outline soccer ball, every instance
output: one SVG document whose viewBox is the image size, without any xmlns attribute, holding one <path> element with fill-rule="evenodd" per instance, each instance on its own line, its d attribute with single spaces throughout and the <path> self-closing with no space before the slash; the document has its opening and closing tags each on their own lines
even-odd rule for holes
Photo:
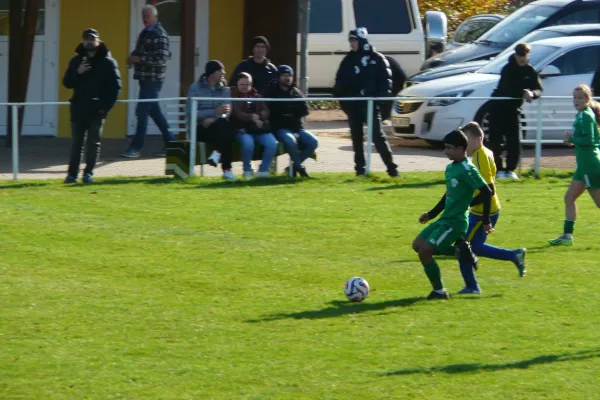
<svg viewBox="0 0 600 400">
<path fill-rule="evenodd" d="M 364 279 L 360 277 L 352 277 L 347 281 L 345 285 L 344 292 L 348 300 L 352 302 L 361 302 L 369 296 L 370 288 L 368 282 Z"/>
</svg>

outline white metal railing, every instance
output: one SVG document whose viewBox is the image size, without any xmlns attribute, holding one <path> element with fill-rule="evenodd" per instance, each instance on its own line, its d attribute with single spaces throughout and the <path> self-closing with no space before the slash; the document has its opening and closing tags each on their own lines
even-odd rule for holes
<svg viewBox="0 0 600 400">
<path fill-rule="evenodd" d="M 374 105 L 376 101 L 404 101 L 457 100 L 456 97 L 358 97 L 346 98 L 323 97 L 305 98 L 279 98 L 275 99 L 265 98 L 256 99 L 240 98 L 189 97 L 174 97 L 174 98 L 140 99 L 119 100 L 118 103 L 160 102 L 170 101 L 185 102 L 190 108 L 190 118 L 188 130 L 188 136 L 191 143 L 197 143 L 197 107 L 199 101 L 263 101 L 276 102 L 299 101 L 367 101 L 367 154 L 365 172 L 370 174 L 372 149 Z M 520 121 L 526 123 L 526 127 L 521 131 L 536 131 L 536 139 L 523 139 L 522 143 L 535 144 L 535 160 L 534 169 L 536 177 L 539 177 L 541 157 L 542 144 L 562 143 L 562 140 L 543 140 L 544 104 L 554 102 L 560 105 L 560 110 L 553 109 L 550 120 L 555 123 L 566 123 L 552 126 L 552 130 L 571 129 L 571 125 L 566 124 L 574 120 L 575 110 L 573 109 L 570 96 L 547 96 L 536 100 L 531 104 L 526 104 L 523 109 L 526 117 Z M 12 164 L 13 180 L 18 181 L 19 165 L 19 141 L 17 116 L 19 107 L 30 106 L 69 105 L 69 102 L 39 102 L 9 103 L 0 103 L 0 107 L 7 106 L 11 107 L 12 135 Z M 190 149 L 190 165 L 189 176 L 194 176 L 195 172 L 196 146 L 192 145 Z M 471 97 L 466 97 L 459 100 L 464 101 L 515 100 L 511 98 Z M 187 115 L 187 111 L 175 113 L 180 116 Z M 554 118 L 556 114 L 565 115 L 565 118 Z M 181 132 L 187 129 L 174 129 L 173 131 Z M 547 112 L 546 118 L 550 117 Z M 527 116 L 532 114 L 536 117 Z M 531 123 L 535 123 L 535 128 Z"/>
</svg>

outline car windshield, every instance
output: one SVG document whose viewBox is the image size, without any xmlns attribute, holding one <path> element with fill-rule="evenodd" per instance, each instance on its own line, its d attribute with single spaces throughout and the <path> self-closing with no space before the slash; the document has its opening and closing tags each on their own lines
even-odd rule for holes
<svg viewBox="0 0 600 400">
<path fill-rule="evenodd" d="M 532 32 L 524 37 L 520 40 L 514 43 L 495 57 L 502 57 L 506 53 L 513 53 L 516 46 L 520 43 L 527 43 L 532 44 L 530 43 L 550 38 L 563 37 L 567 34 L 559 32 L 542 30 L 538 30 L 533 32 Z"/>
<path fill-rule="evenodd" d="M 517 41 L 530 32 L 550 16 L 560 9 L 554 6 L 538 5 L 528 5 L 516 11 L 500 22 L 482 36 L 477 42 L 490 43 L 512 44 Z"/>
<path fill-rule="evenodd" d="M 507 64 L 508 60 L 514 53 L 514 52 L 504 52 L 493 60 L 477 71 L 477 73 L 492 74 L 500 74 L 503 67 Z M 531 45 L 530 62 L 531 65 L 536 66 L 550 55 L 558 50 L 559 47 L 544 45 L 536 45 L 535 43 Z"/>
</svg>

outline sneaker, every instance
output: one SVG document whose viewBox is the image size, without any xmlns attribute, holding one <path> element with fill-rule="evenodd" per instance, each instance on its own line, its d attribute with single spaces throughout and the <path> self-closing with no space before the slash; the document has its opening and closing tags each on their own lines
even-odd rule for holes
<svg viewBox="0 0 600 400">
<path fill-rule="evenodd" d="M 482 290 L 473 288 L 467 287 L 465 287 L 457 293 L 461 295 L 466 294 L 480 295 Z"/>
<path fill-rule="evenodd" d="M 167 153 L 167 152 L 166 148 L 163 148 L 163 149 L 153 154 L 156 157 L 166 157 Z"/>
<path fill-rule="evenodd" d="M 244 171 L 243 174 L 243 178 L 246 179 L 252 179 L 254 176 L 254 172 L 252 171 Z"/>
<path fill-rule="evenodd" d="M 64 181 L 64 184 L 70 184 L 77 183 L 77 177 L 75 176 L 67 176 Z"/>
<path fill-rule="evenodd" d="M 215 151 L 214 150 L 210 156 L 209 156 L 208 160 L 208 164 L 214 167 L 216 167 L 220 161 L 221 155 L 219 152 Z"/>
<path fill-rule="evenodd" d="M 435 300 L 439 299 L 446 300 L 451 298 L 450 294 L 449 294 L 444 288 L 443 293 L 438 293 L 438 292 L 434 290 L 428 295 L 427 300 Z"/>
<path fill-rule="evenodd" d="M 399 177 L 399 173 L 397 169 L 395 168 L 387 171 L 388 175 L 393 178 L 398 177 Z"/>
<path fill-rule="evenodd" d="M 300 167 L 302 168 L 294 168 L 295 171 L 295 175 L 297 173 L 303 178 L 311 178 L 311 177 L 306 170 L 305 167 Z"/>
<path fill-rule="evenodd" d="M 365 171 L 356 171 L 356 175 L 357 177 L 364 176 L 366 175 Z"/>
<path fill-rule="evenodd" d="M 515 263 L 519 272 L 519 277 L 524 277 L 527 271 L 526 268 L 526 261 L 527 249 L 523 248 L 517 251 L 519 252 L 516 255 L 516 259 Z"/>
<path fill-rule="evenodd" d="M 140 156 L 140 152 L 134 149 L 129 149 L 123 153 L 122 156 L 126 158 L 139 158 Z"/>
<path fill-rule="evenodd" d="M 93 183 L 93 179 L 92 174 L 85 174 L 82 180 L 84 184 L 91 184 Z"/>
<path fill-rule="evenodd" d="M 510 179 L 519 180 L 519 178 L 517 174 L 513 171 L 509 171 L 505 172 L 505 178 Z"/>
<path fill-rule="evenodd" d="M 269 171 L 259 171 L 256 173 L 256 177 L 261 178 L 269 178 L 271 175 Z"/>
<path fill-rule="evenodd" d="M 231 181 L 233 181 L 237 180 L 237 178 L 234 173 L 230 170 L 225 170 L 223 174 L 223 179 Z"/>
<path fill-rule="evenodd" d="M 498 179 L 505 179 L 506 177 L 506 175 L 504 171 L 498 171 L 495 178 Z"/>
<path fill-rule="evenodd" d="M 572 236 L 567 236 L 565 233 L 557 238 L 548 241 L 549 244 L 555 246 L 571 246 L 573 241 Z"/>
</svg>

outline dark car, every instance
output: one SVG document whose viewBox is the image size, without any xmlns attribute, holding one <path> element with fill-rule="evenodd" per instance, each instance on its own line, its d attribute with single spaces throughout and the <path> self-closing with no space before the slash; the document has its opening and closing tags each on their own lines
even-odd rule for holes
<svg viewBox="0 0 600 400">
<path fill-rule="evenodd" d="M 600 23 L 600 0 L 538 0 L 517 10 L 504 19 L 474 42 L 442 53 L 436 57 L 427 60 L 421 70 L 463 62 L 485 60 L 494 57 L 514 43 L 520 40 L 529 33 L 541 28 L 559 25 L 572 25 Z"/>
<path fill-rule="evenodd" d="M 516 45 L 521 42 L 529 43 L 545 39 L 568 36 L 600 36 L 600 24 L 583 24 L 579 25 L 562 25 L 543 28 L 532 32 L 511 45 L 504 52 L 513 50 Z M 486 60 L 475 61 L 458 63 L 434 68 L 423 71 L 409 78 L 406 83 L 405 87 L 415 84 L 471 72 L 474 72 L 490 61 Z"/>
<path fill-rule="evenodd" d="M 476 15 L 465 20 L 457 28 L 453 35 L 452 40 L 448 43 L 447 48 L 448 49 L 456 48 L 472 42 L 476 40 L 488 31 L 505 18 L 505 15 L 491 14 L 483 14 L 479 15 Z"/>
</svg>

